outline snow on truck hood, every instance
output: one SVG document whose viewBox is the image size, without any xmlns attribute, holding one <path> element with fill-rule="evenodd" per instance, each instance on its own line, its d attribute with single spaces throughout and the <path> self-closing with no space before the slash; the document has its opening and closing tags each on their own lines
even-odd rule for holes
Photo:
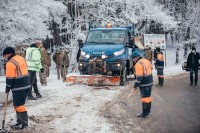
<svg viewBox="0 0 200 133">
<path fill-rule="evenodd" d="M 83 46 L 82 51 L 85 52 L 90 55 L 98 55 L 96 56 L 101 55 L 105 55 L 109 56 L 113 54 L 113 53 L 121 50 L 124 49 L 124 45 L 122 44 L 94 44 L 96 45 L 91 44 L 87 44 Z"/>
</svg>

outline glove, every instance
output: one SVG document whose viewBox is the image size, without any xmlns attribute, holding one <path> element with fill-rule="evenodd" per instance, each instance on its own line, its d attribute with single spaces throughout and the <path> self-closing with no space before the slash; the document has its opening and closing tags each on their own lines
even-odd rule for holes
<svg viewBox="0 0 200 133">
<path fill-rule="evenodd" d="M 40 71 L 42 74 L 44 72 L 44 68 L 41 68 Z"/>
<path fill-rule="evenodd" d="M 63 69 L 65 65 L 62 65 L 62 67 Z"/>
<path fill-rule="evenodd" d="M 9 93 L 10 89 L 11 88 L 6 87 L 5 92 L 5 93 Z"/>
</svg>

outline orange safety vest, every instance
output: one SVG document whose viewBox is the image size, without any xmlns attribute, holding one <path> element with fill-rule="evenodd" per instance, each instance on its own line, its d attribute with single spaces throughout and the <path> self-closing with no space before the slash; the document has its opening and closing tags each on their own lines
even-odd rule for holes
<svg viewBox="0 0 200 133">
<path fill-rule="evenodd" d="M 6 64 L 6 87 L 11 88 L 13 92 L 20 91 L 28 90 L 31 86 L 30 84 L 28 71 L 27 64 L 24 58 L 18 55 L 16 55 L 12 57 Z"/>
<path fill-rule="evenodd" d="M 107 23 L 106 28 L 111 28 L 111 24 L 109 23 Z"/>
<path fill-rule="evenodd" d="M 159 68 L 164 68 L 164 58 L 162 54 L 160 52 L 157 56 L 156 63 L 156 67 Z"/>
<path fill-rule="evenodd" d="M 154 85 L 153 84 L 152 68 L 152 65 L 149 60 L 142 58 L 143 59 L 139 59 L 135 65 L 135 69 L 136 81 L 136 87 L 138 86 L 142 87 L 146 87 Z"/>
</svg>

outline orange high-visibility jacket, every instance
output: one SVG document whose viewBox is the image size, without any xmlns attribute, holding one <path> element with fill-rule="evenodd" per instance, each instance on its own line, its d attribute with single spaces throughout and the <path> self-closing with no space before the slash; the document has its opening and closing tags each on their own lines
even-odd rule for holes
<svg viewBox="0 0 200 133">
<path fill-rule="evenodd" d="M 153 85 L 152 67 L 152 65 L 149 60 L 142 58 L 140 59 L 139 59 L 135 65 L 135 67 L 136 81 L 134 87 L 137 88 L 138 86 L 141 87 L 148 87 Z"/>
<path fill-rule="evenodd" d="M 157 56 L 156 63 L 156 67 L 159 68 L 164 68 L 164 58 L 162 53 L 159 53 Z"/>
<path fill-rule="evenodd" d="M 111 24 L 109 23 L 107 23 L 106 28 L 111 28 Z"/>
<path fill-rule="evenodd" d="M 30 84 L 28 71 L 27 64 L 24 58 L 18 55 L 16 55 L 12 57 L 6 64 L 6 87 L 7 87 L 11 89 L 16 92 L 17 91 L 22 91 L 30 89 L 31 85 Z"/>
</svg>

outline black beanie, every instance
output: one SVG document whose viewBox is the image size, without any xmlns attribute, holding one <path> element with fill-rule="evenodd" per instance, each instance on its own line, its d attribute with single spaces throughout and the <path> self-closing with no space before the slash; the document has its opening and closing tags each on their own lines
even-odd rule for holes
<svg viewBox="0 0 200 133">
<path fill-rule="evenodd" d="M 15 52 L 15 51 L 12 47 L 9 47 L 5 48 L 3 52 L 3 56 L 5 56 L 7 54 L 14 54 Z"/>
<path fill-rule="evenodd" d="M 192 50 L 196 50 L 196 48 L 194 47 L 192 47 Z"/>
<path fill-rule="evenodd" d="M 162 51 L 160 49 L 160 47 L 156 47 L 156 51 L 158 52 Z"/>
</svg>

